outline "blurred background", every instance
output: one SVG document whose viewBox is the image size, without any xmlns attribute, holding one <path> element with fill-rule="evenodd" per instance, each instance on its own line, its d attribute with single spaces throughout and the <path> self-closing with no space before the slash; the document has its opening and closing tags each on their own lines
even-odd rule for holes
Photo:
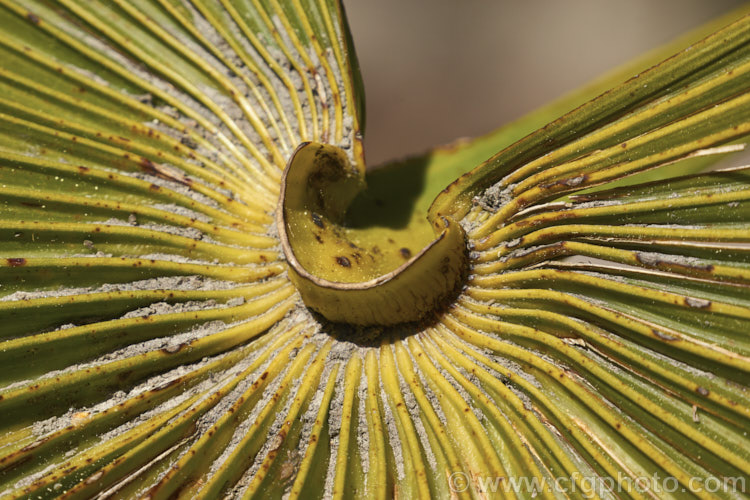
<svg viewBox="0 0 750 500">
<path fill-rule="evenodd" d="M 610 70 L 744 3 L 736 0 L 570 0 L 566 1 L 434 0 L 344 0 L 366 88 L 367 118 L 365 146 L 368 166 L 424 151 L 434 146 L 486 133 L 584 84 Z"/>
</svg>

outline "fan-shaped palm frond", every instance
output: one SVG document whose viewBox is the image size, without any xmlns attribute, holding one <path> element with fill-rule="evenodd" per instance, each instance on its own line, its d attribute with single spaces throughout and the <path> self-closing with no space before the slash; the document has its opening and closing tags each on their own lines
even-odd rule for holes
<svg viewBox="0 0 750 500">
<path fill-rule="evenodd" d="M 750 170 L 744 168 L 694 173 L 708 159 L 743 148 L 736 142 L 750 133 L 750 18 L 744 17 L 516 142 L 539 115 L 485 138 L 374 172 L 364 181 L 361 84 L 342 8 L 336 0 L 0 0 L 0 498 L 300 498 L 470 497 L 741 498 L 750 472 L 748 372 L 750 368 Z M 665 179 L 661 167 L 685 160 L 694 165 Z"/>
</svg>

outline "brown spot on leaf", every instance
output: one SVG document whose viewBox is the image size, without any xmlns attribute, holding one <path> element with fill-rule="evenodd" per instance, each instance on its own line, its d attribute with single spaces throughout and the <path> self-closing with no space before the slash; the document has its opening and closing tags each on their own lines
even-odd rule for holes
<svg viewBox="0 0 750 500">
<path fill-rule="evenodd" d="M 338 265 L 348 268 L 351 267 L 351 263 L 349 259 L 347 257 L 343 256 L 338 256 L 335 258 Z"/>
<path fill-rule="evenodd" d="M 7 265 L 10 267 L 19 267 L 23 266 L 27 264 L 27 262 L 25 258 L 8 258 L 7 260 L 6 258 Z"/>
<path fill-rule="evenodd" d="M 404 259 L 409 259 L 411 256 L 411 252 L 409 249 L 404 247 L 399 250 L 401 255 Z"/>
<path fill-rule="evenodd" d="M 311 214 L 311 218 L 314 224 L 320 228 L 324 228 L 325 226 L 321 217 L 319 214 L 312 212 Z"/>
<path fill-rule="evenodd" d="M 163 352 L 167 354 L 173 354 L 178 352 L 182 349 L 188 345 L 185 343 L 182 343 L 174 345 L 170 345 L 160 350 Z"/>
<path fill-rule="evenodd" d="M 33 13 L 29 12 L 26 17 L 31 23 L 35 25 L 39 25 L 40 21 L 41 21 L 39 17 Z"/>
<path fill-rule="evenodd" d="M 156 173 L 156 169 L 153 162 L 149 159 L 147 158 L 141 158 L 138 163 L 145 172 L 154 174 Z"/>
</svg>

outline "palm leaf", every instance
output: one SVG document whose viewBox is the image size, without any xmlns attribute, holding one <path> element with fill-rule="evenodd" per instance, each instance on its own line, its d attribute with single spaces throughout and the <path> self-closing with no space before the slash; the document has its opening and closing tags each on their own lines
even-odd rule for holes
<svg viewBox="0 0 750 500">
<path fill-rule="evenodd" d="M 427 181 L 415 186 L 413 164 L 373 173 L 364 191 L 361 84 L 342 6 L 335 0 L 54 0 L 0 0 L 0 447 L 0 498 L 180 498 L 519 497 L 743 497 L 750 468 L 748 375 L 750 311 L 750 175 L 745 167 L 698 174 L 683 161 L 700 165 L 743 147 L 737 143 L 750 132 L 750 18 L 743 16 L 677 54 L 533 132 L 544 112 L 475 142 L 420 159 Z M 553 110 L 581 101 L 577 95 Z"/>
</svg>

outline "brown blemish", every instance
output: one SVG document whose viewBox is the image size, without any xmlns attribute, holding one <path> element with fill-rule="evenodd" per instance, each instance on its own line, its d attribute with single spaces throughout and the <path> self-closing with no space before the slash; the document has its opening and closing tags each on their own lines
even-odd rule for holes
<svg viewBox="0 0 750 500">
<path fill-rule="evenodd" d="M 411 251 L 407 248 L 403 247 L 405 248 L 401 248 L 399 251 L 401 255 L 404 259 L 409 259 L 411 256 Z"/>
<path fill-rule="evenodd" d="M 710 273 L 714 271 L 714 264 L 691 264 L 673 261 L 661 258 L 660 255 L 648 252 L 635 252 L 635 256 L 637 261 L 645 266 L 656 267 L 665 266 L 670 267 L 674 267 L 691 270 L 705 271 Z"/>
<path fill-rule="evenodd" d="M 180 343 L 182 344 L 172 345 L 168 346 L 160 350 L 163 352 L 167 354 L 173 354 L 178 352 L 188 345 L 185 343 Z"/>
<path fill-rule="evenodd" d="M 145 172 L 155 174 L 157 173 L 156 169 L 153 162 L 150 159 L 142 157 L 139 161 L 138 163 Z M 129 159 L 129 155 L 125 157 Z"/>
<path fill-rule="evenodd" d="M 311 218 L 314 224 L 320 228 L 322 229 L 326 227 L 325 226 L 321 217 L 319 214 L 312 212 L 311 214 Z"/>
<path fill-rule="evenodd" d="M 7 258 L 6 261 L 8 266 L 11 267 L 19 267 L 24 266 L 28 263 L 27 262 L 25 258 Z"/>
<path fill-rule="evenodd" d="M 26 17 L 31 23 L 35 25 L 39 25 L 41 20 L 38 16 L 31 12 L 29 12 Z"/>
<path fill-rule="evenodd" d="M 348 268 L 351 267 L 351 263 L 349 259 L 347 257 L 343 256 L 338 256 L 335 258 L 338 265 Z"/>
<path fill-rule="evenodd" d="M 44 438 L 39 440 L 38 440 L 26 446 L 19 451 L 23 452 L 28 452 L 40 446 L 49 440 L 49 438 Z"/>
</svg>

